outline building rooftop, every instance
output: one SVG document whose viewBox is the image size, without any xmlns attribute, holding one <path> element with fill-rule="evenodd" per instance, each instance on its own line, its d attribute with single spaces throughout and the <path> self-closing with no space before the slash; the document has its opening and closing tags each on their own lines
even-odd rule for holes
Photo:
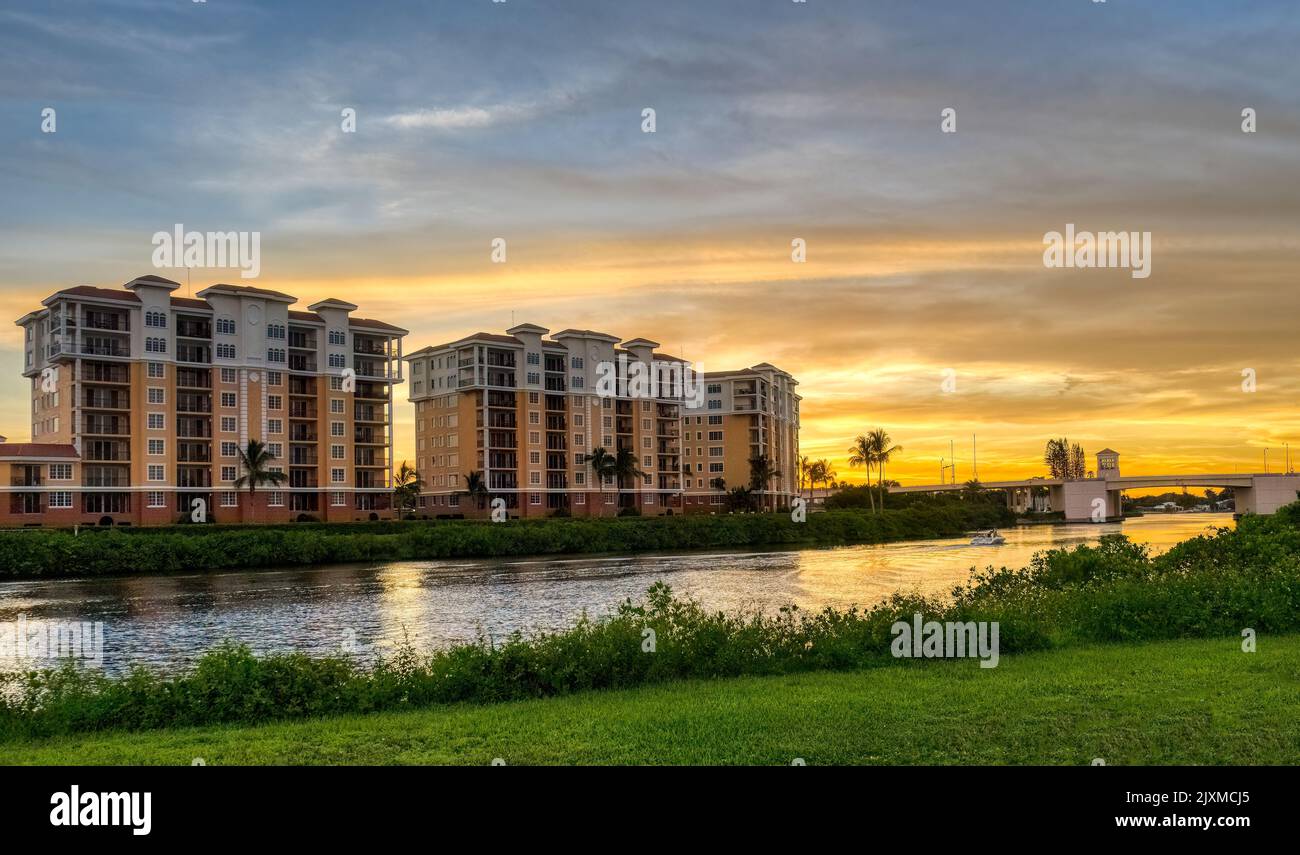
<svg viewBox="0 0 1300 855">
<path fill-rule="evenodd" d="M 37 459 L 48 458 L 65 458 L 74 459 L 80 457 L 74 445 L 68 444 L 40 443 L 7 443 L 0 443 L 0 459 L 13 458 L 33 458 Z"/>
</svg>

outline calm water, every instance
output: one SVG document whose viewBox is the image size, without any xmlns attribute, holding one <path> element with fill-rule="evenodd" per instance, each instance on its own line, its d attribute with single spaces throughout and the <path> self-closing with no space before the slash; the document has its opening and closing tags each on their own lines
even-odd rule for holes
<svg viewBox="0 0 1300 855">
<path fill-rule="evenodd" d="M 1103 533 L 1121 532 L 1160 551 L 1213 527 L 1233 525 L 1230 513 L 1145 516 L 1122 524 L 1033 526 L 1002 530 L 1007 542 L 1001 547 L 971 547 L 968 538 L 791 551 L 743 551 L 520 560 L 404 562 L 378 565 L 334 565 L 304 569 L 75 581 L 35 581 L 0 583 L 0 628 L 19 619 L 103 622 L 105 667 L 111 673 L 137 662 L 168 666 L 183 663 L 226 638 L 238 640 L 258 651 L 294 649 L 316 653 L 337 652 L 348 638 L 363 658 L 390 650 L 407 636 L 418 648 L 429 648 L 485 634 L 500 637 L 514 630 L 558 629 L 569 625 L 584 609 L 593 616 L 605 614 L 624 598 L 638 596 L 659 580 L 718 609 L 761 608 L 771 611 L 792 601 L 804 608 L 871 604 L 899 589 L 941 594 L 967 579 L 972 566 L 1024 566 L 1036 551 L 1094 541 Z M 15 667 L 10 651 L 0 651 L 0 669 Z"/>
</svg>

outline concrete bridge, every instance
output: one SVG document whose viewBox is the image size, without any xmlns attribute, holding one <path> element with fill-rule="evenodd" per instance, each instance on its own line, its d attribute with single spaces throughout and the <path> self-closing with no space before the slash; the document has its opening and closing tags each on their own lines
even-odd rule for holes
<svg viewBox="0 0 1300 855">
<path fill-rule="evenodd" d="M 1279 507 L 1295 502 L 1300 494 L 1300 475 L 1255 473 L 1121 476 L 1117 452 L 1105 449 L 1097 454 L 1097 477 L 1077 480 L 1038 478 L 1010 481 L 980 482 L 984 489 L 1006 491 L 1008 507 L 1018 512 L 1025 512 L 1035 505 L 1034 488 L 1047 488 L 1046 511 L 1064 511 L 1066 521 L 1098 522 L 1122 517 L 1121 496 L 1124 490 L 1134 489 L 1199 487 L 1233 487 L 1237 513 L 1273 514 Z M 929 493 L 964 490 L 964 483 L 891 487 L 890 493 Z"/>
</svg>

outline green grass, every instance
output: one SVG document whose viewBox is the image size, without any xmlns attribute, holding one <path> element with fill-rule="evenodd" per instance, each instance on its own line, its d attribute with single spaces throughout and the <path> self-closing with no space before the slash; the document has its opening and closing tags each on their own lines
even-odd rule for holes
<svg viewBox="0 0 1300 855">
<path fill-rule="evenodd" d="M 1300 635 L 1260 637 L 1257 653 L 1242 653 L 1238 638 L 1095 646 L 1003 657 L 997 669 L 980 669 L 976 661 L 935 661 L 857 671 L 691 681 L 484 706 L 454 705 L 415 711 L 323 718 L 253 727 L 220 726 L 26 739 L 0 744 L 0 764 L 189 764 L 198 756 L 208 764 L 489 764 L 495 757 L 514 764 L 788 764 L 801 757 L 809 764 L 1088 764 L 1100 756 L 1108 764 L 1300 764 Z"/>
</svg>

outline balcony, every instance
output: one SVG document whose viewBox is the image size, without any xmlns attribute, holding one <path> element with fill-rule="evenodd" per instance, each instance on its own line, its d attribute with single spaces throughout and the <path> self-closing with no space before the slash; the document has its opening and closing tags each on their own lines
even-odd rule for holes
<svg viewBox="0 0 1300 855">
<path fill-rule="evenodd" d="M 89 409 L 129 410 L 129 396 L 123 392 L 97 390 L 87 389 L 83 397 L 83 407 Z"/>
<path fill-rule="evenodd" d="M 96 342 L 93 343 L 87 342 L 82 344 L 80 351 L 81 355 L 94 356 L 125 357 L 130 357 L 130 351 L 129 347 L 119 343 Z"/>
<path fill-rule="evenodd" d="M 178 395 L 176 407 L 178 413 L 212 413 L 212 399 L 210 395 L 198 395 L 182 393 Z"/>
<path fill-rule="evenodd" d="M 317 364 L 315 358 L 310 356 L 290 353 L 288 361 L 289 370 L 299 372 L 315 372 L 317 369 Z"/>
<path fill-rule="evenodd" d="M 356 406 L 354 409 L 354 420 L 358 422 L 376 422 L 383 423 L 387 421 L 387 415 L 384 408 L 378 408 L 371 406 Z"/>
<path fill-rule="evenodd" d="M 290 331 L 288 341 L 288 345 L 290 349 L 313 350 L 317 350 L 317 341 L 314 335 L 301 332 Z"/>
<path fill-rule="evenodd" d="M 96 364 L 83 365 L 82 374 L 82 382 L 98 383 L 128 384 L 130 381 L 129 370 L 124 366 Z"/>
<path fill-rule="evenodd" d="M 366 354 L 380 356 L 388 356 L 388 350 L 384 345 L 372 342 L 367 342 L 355 339 L 354 343 L 353 352 L 359 354 Z"/>
<path fill-rule="evenodd" d="M 307 425 L 291 425 L 289 437 L 289 442 L 316 442 L 318 437 L 317 433 L 313 426 Z"/>
<path fill-rule="evenodd" d="M 33 487 L 40 486 L 44 483 L 42 477 L 38 474 L 27 474 L 25 475 L 13 475 L 10 482 L 12 487 Z"/>
<path fill-rule="evenodd" d="M 318 456 L 315 448 L 294 447 L 290 449 L 289 465 L 294 466 L 316 466 L 318 463 Z"/>
<path fill-rule="evenodd" d="M 517 489 L 518 485 L 517 479 L 515 473 L 511 472 L 489 472 L 489 488 L 493 490 L 510 490 Z"/>
<path fill-rule="evenodd" d="M 213 486 L 210 469 L 191 469 L 179 468 L 177 474 L 177 486 L 183 488 L 207 488 Z"/>
<path fill-rule="evenodd" d="M 315 407 L 310 405 L 305 402 L 291 402 L 289 408 L 289 417 L 292 419 L 314 419 L 316 416 L 315 411 Z"/>
<path fill-rule="evenodd" d="M 125 436 L 130 435 L 130 423 L 128 417 L 108 417 L 86 416 L 83 421 L 83 434 L 90 435 L 114 435 Z"/>
<path fill-rule="evenodd" d="M 211 370 L 206 370 L 187 368 L 178 368 L 176 383 L 178 388 L 211 389 Z"/>
<path fill-rule="evenodd" d="M 314 488 L 319 486 L 318 477 L 316 471 L 304 470 L 291 470 L 289 478 L 289 486 L 293 488 Z"/>
<path fill-rule="evenodd" d="M 184 463 L 207 463 L 212 461 L 210 446 L 200 443 L 182 443 L 178 445 L 177 461 Z"/>
<path fill-rule="evenodd" d="M 205 345 L 196 345 L 178 344 L 177 349 L 177 358 L 178 362 L 205 364 L 211 363 L 211 356 L 212 352 L 210 347 Z"/>
<path fill-rule="evenodd" d="M 177 322 L 177 334 L 179 337 L 203 339 L 211 339 L 212 335 L 211 323 L 208 320 L 182 319 Z"/>
<path fill-rule="evenodd" d="M 97 312 L 87 312 L 83 319 L 82 328 L 119 332 L 129 332 L 130 328 L 128 316 L 123 315 Z"/>
</svg>

